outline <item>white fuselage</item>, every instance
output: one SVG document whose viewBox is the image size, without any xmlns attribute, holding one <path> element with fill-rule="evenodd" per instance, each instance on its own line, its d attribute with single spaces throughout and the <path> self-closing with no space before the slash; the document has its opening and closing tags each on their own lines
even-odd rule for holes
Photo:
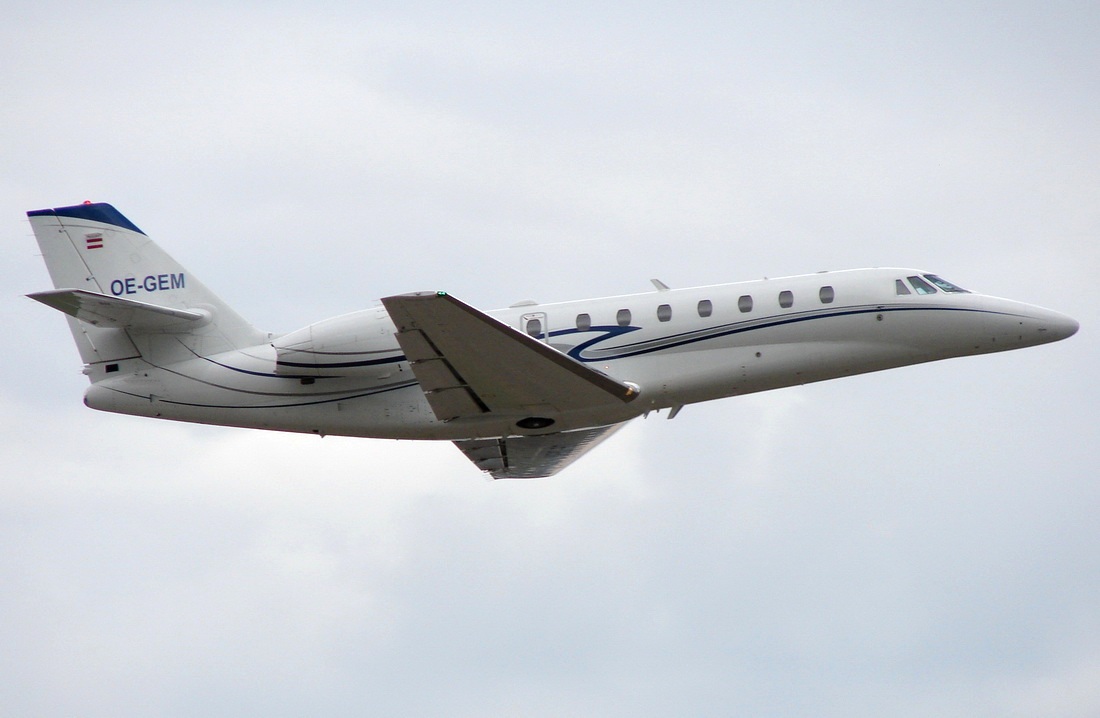
<svg viewBox="0 0 1100 718">
<path fill-rule="evenodd" d="M 590 367 L 640 388 L 640 398 L 621 407 L 556 416 L 555 431 L 617 423 L 653 410 L 964 355 L 1001 351 L 1056 341 L 1075 332 L 1078 324 L 1062 314 L 1021 303 L 973 293 L 943 290 L 921 295 L 907 277 L 929 276 L 917 270 L 885 268 L 845 271 L 551 304 L 531 304 L 490 312 L 496 319 L 546 342 Z M 367 437 L 451 440 L 531 433 L 500 417 L 442 422 L 435 417 L 394 336 L 395 327 L 384 307 L 377 307 L 333 318 L 252 347 L 203 357 L 159 350 L 142 351 L 142 357 L 118 361 L 111 369 L 97 365 L 85 402 L 93 408 L 176 420 L 311 433 Z"/>
</svg>

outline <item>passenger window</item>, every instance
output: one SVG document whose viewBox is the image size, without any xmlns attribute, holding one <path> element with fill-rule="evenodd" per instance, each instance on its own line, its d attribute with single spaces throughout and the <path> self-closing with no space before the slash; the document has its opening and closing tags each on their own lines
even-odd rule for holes
<svg viewBox="0 0 1100 718">
<path fill-rule="evenodd" d="M 913 287 L 917 294 L 924 295 L 935 294 L 937 290 L 918 276 L 915 275 L 907 278 Z"/>
<path fill-rule="evenodd" d="M 711 300 L 702 300 L 698 302 L 698 313 L 700 317 L 710 317 L 712 314 L 713 308 Z"/>
<path fill-rule="evenodd" d="M 577 314 L 576 321 L 576 328 L 581 331 L 589 331 L 591 328 L 591 318 L 589 314 L 585 313 Z"/>
<path fill-rule="evenodd" d="M 657 316 L 659 321 L 664 322 L 670 321 L 672 314 L 672 309 L 670 305 L 666 304 L 662 304 L 657 309 Z"/>
<path fill-rule="evenodd" d="M 835 297 L 835 293 L 832 286 L 822 286 L 819 291 L 819 298 L 822 304 L 827 304 L 832 303 Z"/>
<path fill-rule="evenodd" d="M 740 312 L 745 313 L 751 312 L 753 308 L 753 298 L 749 295 L 741 295 L 738 300 L 738 307 Z"/>
<path fill-rule="evenodd" d="M 896 295 L 910 295 L 911 291 L 902 279 L 895 279 Z"/>
<path fill-rule="evenodd" d="M 779 305 L 783 308 L 790 308 L 793 304 L 793 292 L 785 290 L 779 293 Z"/>
<path fill-rule="evenodd" d="M 540 336 L 542 332 L 542 324 L 540 320 L 536 318 L 530 318 L 526 324 L 526 330 L 529 335 L 536 338 Z"/>
<path fill-rule="evenodd" d="M 631 325 L 631 313 L 629 309 L 620 309 L 617 313 L 616 319 L 619 326 L 625 327 Z"/>
</svg>

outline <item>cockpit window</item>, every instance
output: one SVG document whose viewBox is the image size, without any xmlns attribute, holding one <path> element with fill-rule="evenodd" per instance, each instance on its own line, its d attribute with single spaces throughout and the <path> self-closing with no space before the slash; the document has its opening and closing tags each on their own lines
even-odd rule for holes
<svg viewBox="0 0 1100 718">
<path fill-rule="evenodd" d="M 924 295 L 932 294 L 936 293 L 936 289 L 918 276 L 914 275 L 907 278 L 909 282 L 913 287 L 917 294 Z"/>
<path fill-rule="evenodd" d="M 898 295 L 909 295 L 912 293 L 904 281 L 900 279 L 895 279 L 896 293 Z"/>
<path fill-rule="evenodd" d="M 969 291 L 964 289 L 937 276 L 932 274 L 925 274 L 924 277 L 926 279 L 944 292 L 953 293 L 969 293 Z"/>
</svg>

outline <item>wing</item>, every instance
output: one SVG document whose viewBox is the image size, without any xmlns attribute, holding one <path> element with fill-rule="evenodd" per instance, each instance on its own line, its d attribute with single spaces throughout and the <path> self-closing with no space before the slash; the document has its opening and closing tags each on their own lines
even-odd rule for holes
<svg viewBox="0 0 1100 718">
<path fill-rule="evenodd" d="M 638 396 L 637 388 L 604 375 L 543 343 L 441 292 L 400 295 L 381 299 L 397 328 L 397 339 L 436 416 L 442 421 L 483 416 L 490 413 L 513 416 L 545 417 L 570 411 L 620 407 Z"/>
<path fill-rule="evenodd" d="M 457 441 L 453 442 L 477 467 L 490 474 L 494 479 L 515 478 L 540 478 L 550 476 L 566 467 L 624 426 L 626 422 L 607 426 L 542 435 Z"/>
<path fill-rule="evenodd" d="M 186 330 L 201 320 L 209 320 L 210 316 L 206 311 L 177 309 L 76 289 L 62 289 L 34 293 L 27 296 L 84 322 L 99 327 L 146 330 Z"/>
</svg>

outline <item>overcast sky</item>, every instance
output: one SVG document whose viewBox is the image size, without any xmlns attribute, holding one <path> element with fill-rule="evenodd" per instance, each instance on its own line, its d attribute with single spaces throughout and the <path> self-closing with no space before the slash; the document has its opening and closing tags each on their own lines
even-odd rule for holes
<svg viewBox="0 0 1100 718">
<path fill-rule="evenodd" d="M 116 3 L 110 8 L 49 2 L 7 2 L 0 28 L 0 223 L 7 238 L 0 262 L 7 344 L 0 406 L 0 714 L 26 716 L 1015 716 L 1100 716 L 1100 497 L 1096 366 L 1100 351 L 1100 8 L 1094 3 L 653 3 L 606 11 L 581 2 L 460 11 L 451 3 Z M 932 364 L 685 408 L 675 420 L 640 419 L 555 479 L 488 482 L 452 445 L 284 435 L 108 415 L 83 408 L 79 358 L 60 315 L 21 296 L 51 287 L 23 212 L 88 200 L 109 201 L 262 329 L 283 332 L 408 291 L 444 289 L 480 308 L 650 290 L 650 276 L 678 287 L 873 265 L 919 266 L 968 288 L 1058 309 L 1082 322 L 1079 335 L 1051 346 Z"/>
</svg>

